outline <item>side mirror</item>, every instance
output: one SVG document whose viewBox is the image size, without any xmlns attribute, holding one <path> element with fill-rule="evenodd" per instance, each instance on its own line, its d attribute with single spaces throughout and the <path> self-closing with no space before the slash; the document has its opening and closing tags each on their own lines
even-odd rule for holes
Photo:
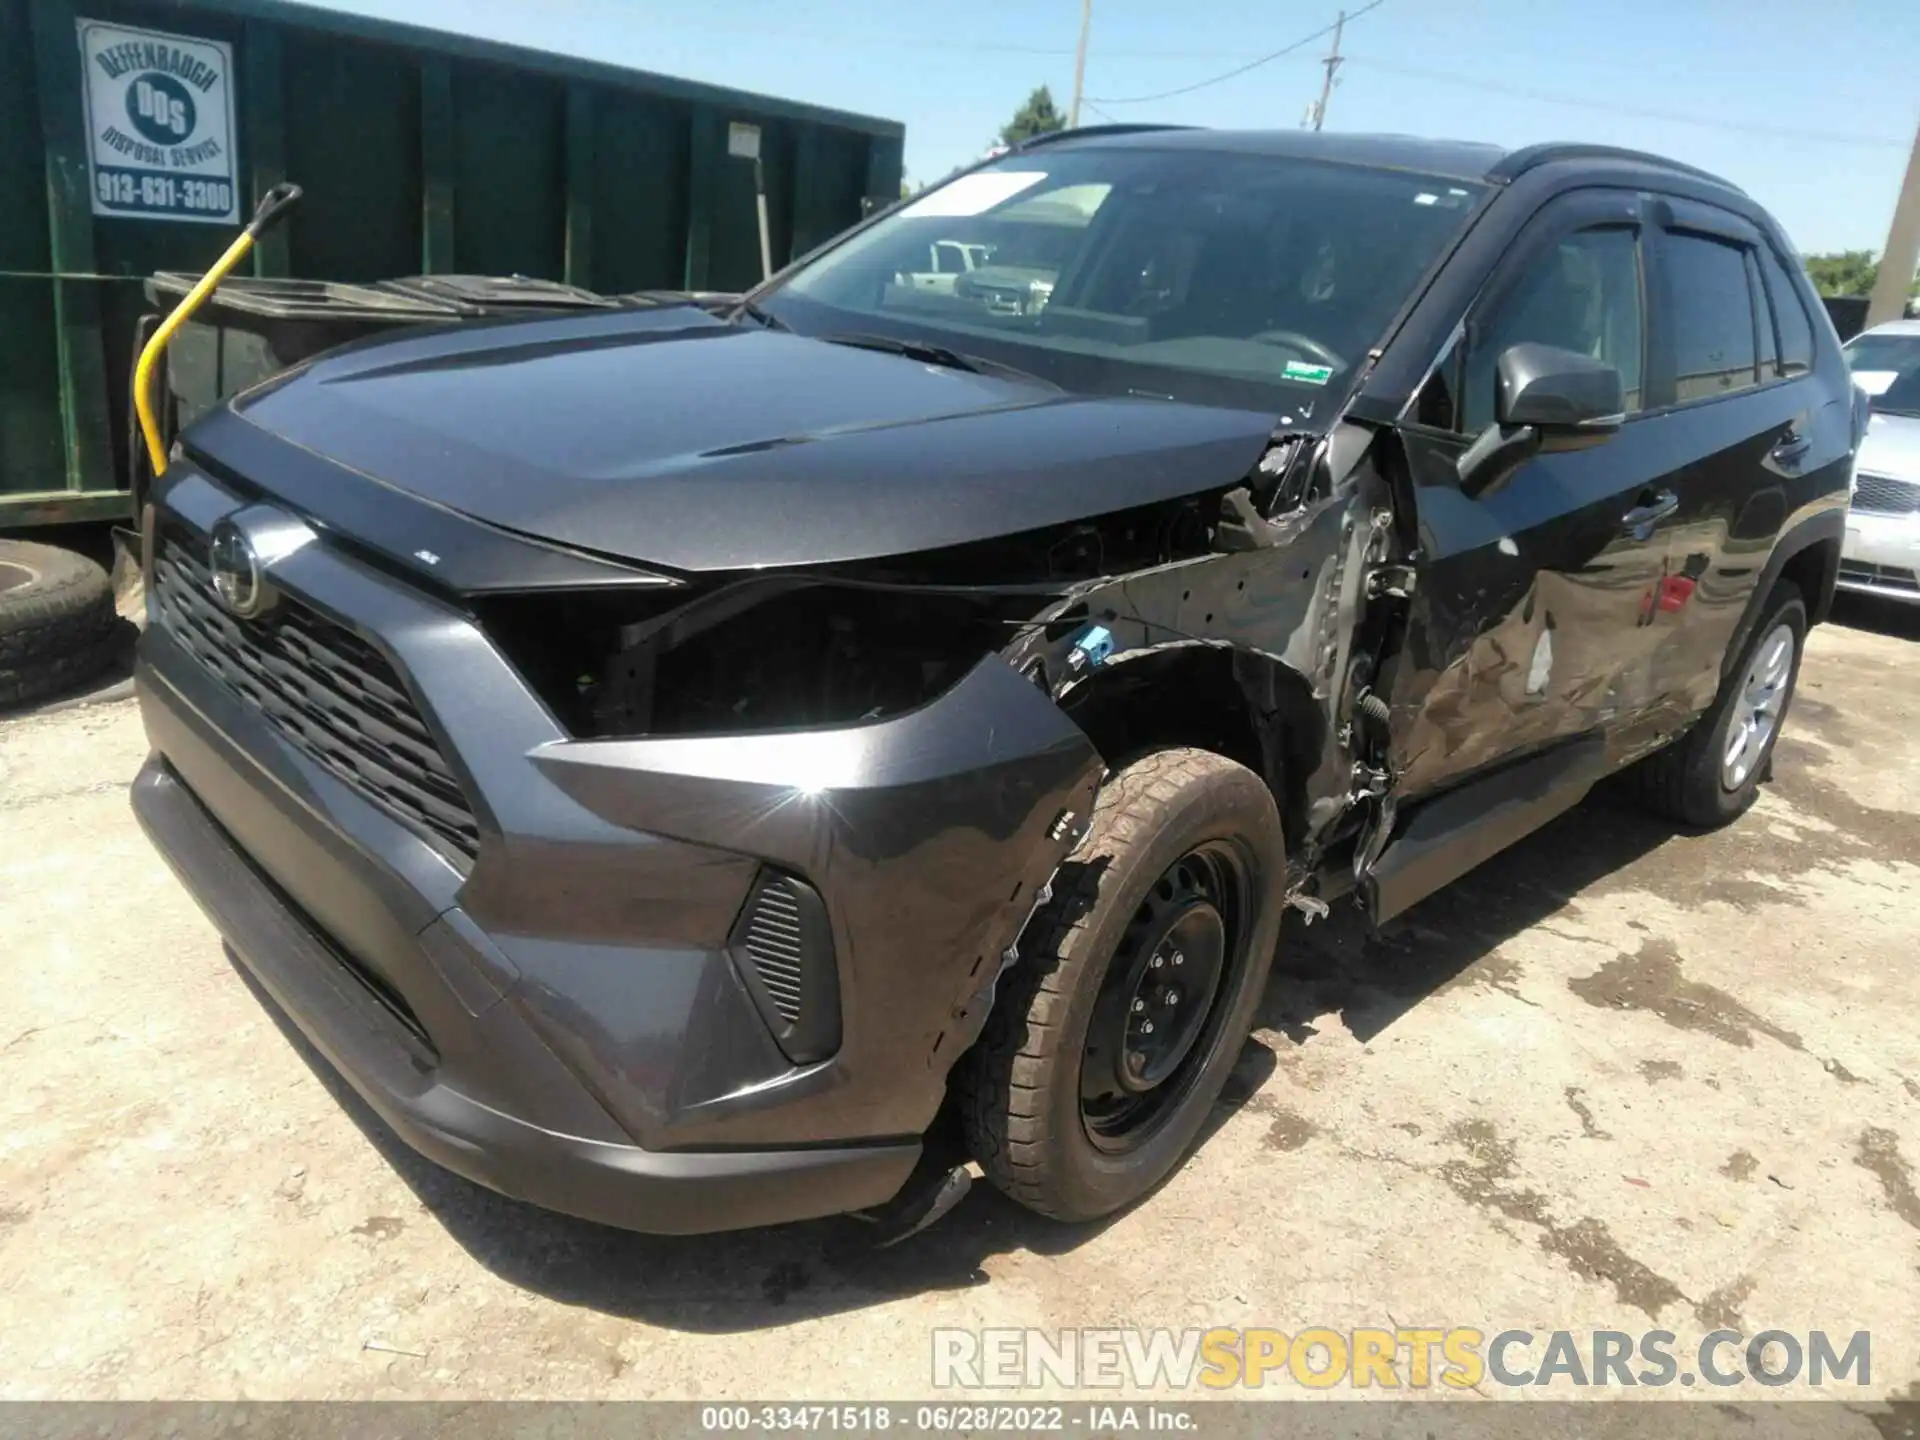
<svg viewBox="0 0 1920 1440">
<path fill-rule="evenodd" d="M 1542 430 L 1543 450 L 1580 448 L 1601 442 L 1618 431 L 1624 420 L 1623 382 L 1617 369 L 1587 356 L 1545 345 L 1524 343 L 1507 348 L 1498 359 L 1496 415 L 1507 426 L 1532 425 Z"/>
<path fill-rule="evenodd" d="M 1599 444 L 1616 434 L 1624 421 L 1624 388 L 1618 369 L 1576 352 L 1531 342 L 1513 345 L 1500 354 L 1496 369 L 1496 419 L 1461 456 L 1457 467 L 1463 490 L 1473 496 L 1489 493 L 1506 480 L 1521 463 L 1537 453 L 1576 450 Z"/>
</svg>

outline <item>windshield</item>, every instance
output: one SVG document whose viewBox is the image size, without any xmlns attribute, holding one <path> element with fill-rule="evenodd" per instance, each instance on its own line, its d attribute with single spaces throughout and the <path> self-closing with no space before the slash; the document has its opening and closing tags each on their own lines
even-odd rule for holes
<svg viewBox="0 0 1920 1440">
<path fill-rule="evenodd" d="M 1874 410 L 1884 413 L 1920 416 L 1920 333 L 1867 333 L 1856 338 L 1844 348 L 1856 384 L 1870 396 Z"/>
<path fill-rule="evenodd" d="M 802 334 L 823 337 L 852 333 L 921 341 L 1022 369 L 1065 389 L 1092 393 L 1154 395 L 1199 403 L 1286 411 L 1344 392 L 1420 279 L 1462 228 L 1481 187 L 1420 175 L 1265 156 L 1117 147 L 1012 155 L 930 191 L 758 296 L 761 308 Z"/>
</svg>

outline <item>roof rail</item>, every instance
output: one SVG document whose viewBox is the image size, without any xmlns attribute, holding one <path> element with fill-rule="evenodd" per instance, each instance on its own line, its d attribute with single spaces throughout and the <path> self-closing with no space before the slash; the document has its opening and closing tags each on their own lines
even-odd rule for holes
<svg viewBox="0 0 1920 1440">
<path fill-rule="evenodd" d="M 1605 145 L 1573 142 L 1549 142 L 1523 147 L 1506 154 L 1488 172 L 1488 179 L 1509 181 L 1530 170 L 1551 163 L 1573 160 L 1618 160 L 1642 164 L 1704 179 L 1739 194 L 1746 193 L 1725 178 L 1702 169 L 1647 152 Z"/>
<path fill-rule="evenodd" d="M 1042 133 L 1028 138 L 1010 147 L 1010 152 L 1017 153 L 1060 141 L 1093 136 L 1106 136 L 1165 131 L 1189 130 L 1203 127 L 1156 123 L 1114 123 L 1102 125 L 1085 126 Z"/>
</svg>

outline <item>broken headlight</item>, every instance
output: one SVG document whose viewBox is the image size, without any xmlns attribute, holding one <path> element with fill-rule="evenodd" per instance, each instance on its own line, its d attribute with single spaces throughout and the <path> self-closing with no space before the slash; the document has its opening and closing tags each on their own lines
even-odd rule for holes
<svg viewBox="0 0 1920 1440">
<path fill-rule="evenodd" d="M 755 577 L 698 590 L 499 597 L 482 602 L 481 623 L 571 734 L 586 738 L 720 734 L 846 725 L 887 718 L 923 705 L 957 683 L 981 658 L 1004 647 L 1043 603 L 1032 596 L 844 583 L 795 577 Z"/>
</svg>

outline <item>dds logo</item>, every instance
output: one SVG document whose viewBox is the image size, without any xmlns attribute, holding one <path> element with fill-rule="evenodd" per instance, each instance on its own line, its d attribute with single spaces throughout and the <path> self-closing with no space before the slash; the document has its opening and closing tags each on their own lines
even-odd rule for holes
<svg viewBox="0 0 1920 1440">
<path fill-rule="evenodd" d="M 128 118 L 136 130 L 147 139 L 157 144 L 178 144 L 193 133 L 197 118 L 193 98 L 185 86 L 170 76 L 155 71 L 139 76 L 128 88 L 126 102 Z"/>
</svg>

